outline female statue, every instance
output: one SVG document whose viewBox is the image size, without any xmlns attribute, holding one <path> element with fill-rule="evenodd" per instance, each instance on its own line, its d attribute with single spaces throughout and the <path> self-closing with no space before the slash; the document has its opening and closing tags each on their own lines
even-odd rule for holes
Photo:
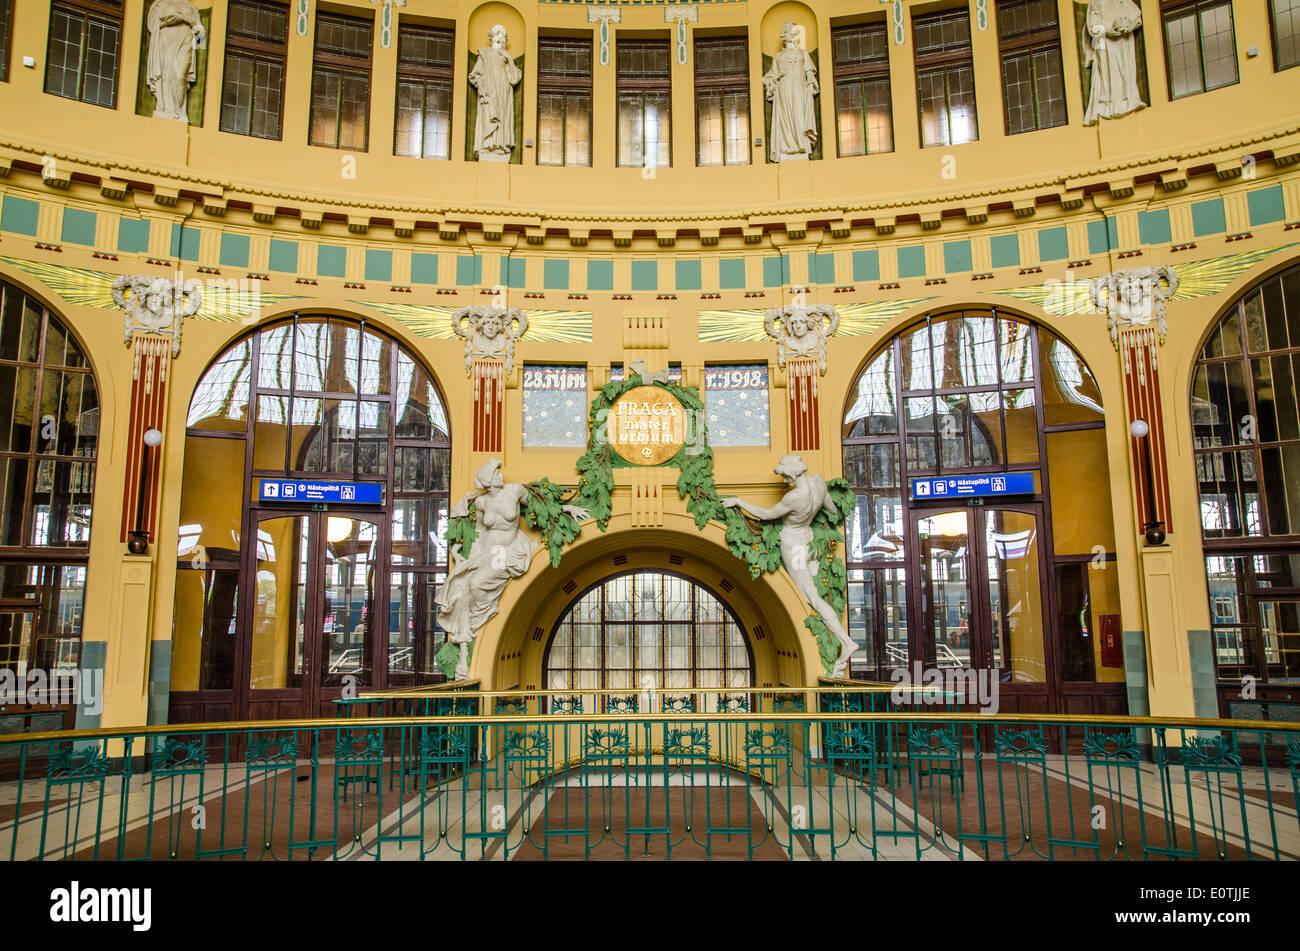
<svg viewBox="0 0 1300 951">
<path fill-rule="evenodd" d="M 188 122 L 187 99 L 190 86 L 195 82 L 197 49 L 204 41 L 204 31 L 198 11 L 189 0 L 154 0 L 149 9 L 147 24 L 149 43 L 147 59 L 147 83 L 155 98 L 154 117 Z"/>
<path fill-rule="evenodd" d="M 474 146 L 478 161 L 508 161 L 515 145 L 514 126 L 514 100 L 513 87 L 523 77 L 513 58 L 506 50 L 507 33 L 504 27 L 498 24 L 489 31 L 490 46 L 478 49 L 478 58 L 468 80 L 478 93 Z"/>
<path fill-rule="evenodd" d="M 1142 25 L 1142 13 L 1134 0 L 1090 0 L 1086 11 L 1085 32 L 1082 40 L 1084 65 L 1092 69 L 1088 104 L 1084 118 L 1084 125 L 1094 125 L 1099 117 L 1117 118 L 1146 107 L 1138 90 L 1135 30 Z"/>
<path fill-rule="evenodd" d="M 816 68 L 808 52 L 798 45 L 800 30 L 793 21 L 786 21 L 781 30 L 782 49 L 775 54 L 771 67 L 763 79 L 766 100 L 772 101 L 772 118 L 769 136 L 770 155 L 773 162 L 809 159 L 816 143 L 817 129 L 814 97 L 819 91 Z"/>
</svg>

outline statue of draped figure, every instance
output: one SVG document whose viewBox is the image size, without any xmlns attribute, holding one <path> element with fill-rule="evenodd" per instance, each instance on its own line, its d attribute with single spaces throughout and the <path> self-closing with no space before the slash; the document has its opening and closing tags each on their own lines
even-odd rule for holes
<svg viewBox="0 0 1300 951">
<path fill-rule="evenodd" d="M 187 100 L 189 89 L 196 79 L 197 49 L 203 41 L 204 31 L 197 8 L 187 0 L 153 0 L 146 19 L 149 39 L 146 82 L 155 98 L 153 117 L 188 122 Z"/>
<path fill-rule="evenodd" d="M 1095 124 L 1099 118 L 1117 118 L 1146 107 L 1138 88 L 1136 40 L 1135 32 L 1142 24 L 1141 10 L 1133 0 L 1092 0 L 1088 4 L 1082 41 L 1084 65 L 1092 70 L 1088 102 L 1083 122 L 1087 125 Z"/>
</svg>

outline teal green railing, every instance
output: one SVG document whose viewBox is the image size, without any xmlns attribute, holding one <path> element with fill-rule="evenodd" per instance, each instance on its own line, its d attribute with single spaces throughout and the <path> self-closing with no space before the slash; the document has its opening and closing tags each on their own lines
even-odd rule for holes
<svg viewBox="0 0 1300 951">
<path fill-rule="evenodd" d="M 19 734 L 0 738 L 0 858 L 143 860 L 548 860 L 598 858 L 1059 860 L 1295 859 L 1300 856 L 1300 725 L 1226 720 L 1010 715 L 910 708 L 892 701 L 889 688 L 834 684 L 806 689 L 555 693 L 461 689 L 365 695 L 341 704 L 336 719 L 186 725 Z"/>
</svg>

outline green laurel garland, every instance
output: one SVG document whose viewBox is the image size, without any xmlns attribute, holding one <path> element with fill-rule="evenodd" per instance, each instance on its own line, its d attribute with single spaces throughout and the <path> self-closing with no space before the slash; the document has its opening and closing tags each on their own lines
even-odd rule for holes
<svg viewBox="0 0 1300 951">
<path fill-rule="evenodd" d="M 676 486 L 697 526 L 701 530 L 712 520 L 725 527 L 725 539 L 732 554 L 747 564 L 752 579 L 781 568 L 780 523 L 754 520 L 737 508 L 725 508 L 714 481 L 713 449 L 707 445 L 702 403 L 697 390 L 668 382 L 646 383 L 635 373 L 624 380 L 605 384 L 593 400 L 589 411 L 587 451 L 575 462 L 580 482 L 575 488 L 557 485 L 544 478 L 527 484 L 523 515 L 528 525 L 539 532 L 547 546 L 552 567 L 559 567 L 564 548 L 575 540 L 581 529 L 579 522 L 562 508 L 570 504 L 585 509 L 603 533 L 612 514 L 613 469 L 631 466 L 604 440 L 592 436 L 604 430 L 608 414 L 619 397 L 635 387 L 651 385 L 665 390 L 688 410 L 685 446 L 659 467 L 676 467 L 681 471 Z M 855 496 L 845 478 L 826 480 L 836 514 L 820 509 L 811 525 L 813 532 L 810 554 L 819 561 L 815 584 L 837 613 L 843 613 L 847 600 L 847 575 L 844 561 L 838 555 L 842 525 L 855 505 Z M 468 556 L 477 535 L 474 502 L 470 501 L 467 516 L 450 518 L 446 532 L 448 546 L 460 545 L 461 557 Z M 816 638 L 823 666 L 828 673 L 839 653 L 838 642 L 815 613 L 803 621 Z"/>
</svg>

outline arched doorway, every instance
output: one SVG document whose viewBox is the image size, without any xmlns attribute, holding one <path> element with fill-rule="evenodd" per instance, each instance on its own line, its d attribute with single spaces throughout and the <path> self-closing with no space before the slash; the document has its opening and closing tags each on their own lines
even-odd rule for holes
<svg viewBox="0 0 1300 951">
<path fill-rule="evenodd" d="M 1222 714 L 1233 717 L 1295 719 L 1300 710 L 1294 694 L 1300 679 L 1300 414 L 1297 393 L 1300 370 L 1300 266 L 1293 266 L 1262 281 L 1241 295 L 1214 326 L 1200 352 L 1192 381 L 1191 412 L 1216 674 Z M 1252 690 L 1242 690 L 1249 677 Z"/>
<path fill-rule="evenodd" d="M 32 671 L 72 670 L 82 666 L 83 611 L 88 562 L 100 414 L 98 387 L 87 355 L 67 325 L 22 288 L 0 281 L 0 486 L 4 500 L 0 507 L 0 668 L 22 681 Z M 72 726 L 70 704 L 31 725 L 41 728 Z"/>
<path fill-rule="evenodd" d="M 381 687 L 441 680 L 433 657 L 439 640 L 433 599 L 445 573 L 450 451 L 446 406 L 429 371 L 397 341 L 359 320 L 319 315 L 296 315 L 256 330 L 218 356 L 196 387 L 188 416 L 179 536 L 172 669 L 172 717 L 179 720 L 324 715 L 344 686 Z M 312 502 L 302 496 L 306 488 L 336 484 L 338 501 Z"/>
<path fill-rule="evenodd" d="M 643 569 L 612 575 L 575 596 L 553 628 L 544 654 L 543 681 L 549 691 L 577 693 L 594 689 L 627 689 L 630 694 L 659 688 L 674 689 L 699 700 L 694 705 L 700 712 L 718 710 L 719 699 L 730 690 L 744 691 L 754 684 L 754 668 L 746 633 L 732 609 L 713 592 L 695 580 L 675 572 Z"/>
<path fill-rule="evenodd" d="M 859 499 L 846 527 L 850 634 L 862 647 L 851 663 L 853 676 L 887 680 L 897 668 L 975 669 L 998 681 L 1003 711 L 1120 713 L 1125 710 L 1123 655 L 1102 649 L 1102 632 L 1118 634 L 1119 610 L 1103 412 L 1099 388 L 1081 357 L 1056 334 L 1018 317 L 988 309 L 934 313 L 894 336 L 864 367 L 851 392 L 843 426 L 844 471 Z"/>
</svg>

